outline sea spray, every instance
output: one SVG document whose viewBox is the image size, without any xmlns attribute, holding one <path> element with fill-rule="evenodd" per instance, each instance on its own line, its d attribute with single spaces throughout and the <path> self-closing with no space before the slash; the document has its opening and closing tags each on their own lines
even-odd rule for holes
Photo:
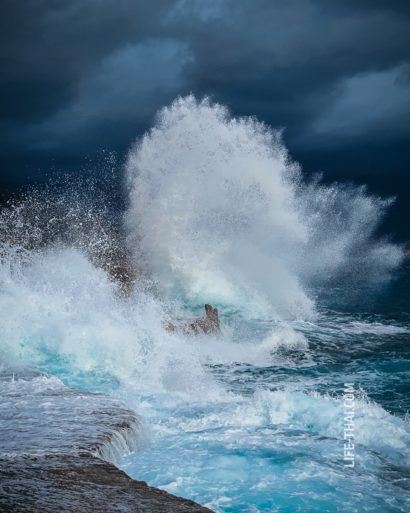
<svg viewBox="0 0 410 513">
<path fill-rule="evenodd" d="M 9 199 L 0 211 L 0 255 L 9 255 L 12 249 L 20 259 L 35 251 L 59 247 L 77 248 L 89 257 L 94 263 L 103 266 L 111 261 L 125 258 L 125 248 L 120 221 L 119 207 L 116 203 L 114 185 L 108 180 L 100 180 L 89 178 L 65 178 L 51 182 L 41 187 L 31 187 L 21 193 L 19 197 Z"/>
<path fill-rule="evenodd" d="M 124 230 L 118 224 L 119 217 L 92 182 L 76 182 L 57 192 L 49 188 L 29 191 L 21 201 L 11 202 L 0 214 L 0 267 L 2 319 L 0 333 L 3 354 L 46 368 L 52 360 L 55 369 L 68 368 L 70 376 L 87 371 L 103 382 L 107 376 L 138 389 L 187 393 L 213 390 L 214 382 L 202 363 L 234 360 L 268 366 L 277 348 L 307 349 L 306 339 L 290 327 L 286 320 L 309 318 L 315 310 L 310 285 L 350 269 L 366 269 L 365 276 L 382 276 L 400 262 L 401 249 L 384 240 L 373 237 L 388 200 L 367 196 L 363 188 L 303 182 L 299 166 L 290 159 L 278 133 L 252 118 L 233 118 L 223 106 L 191 97 L 179 99 L 159 113 L 157 124 L 131 149 L 126 166 L 130 198 Z M 190 338 L 164 331 L 164 321 L 206 302 L 219 303 L 225 316 L 222 338 L 196 344 Z M 125 298 L 107 271 L 107 261 L 127 258 L 123 231 L 139 278 Z M 243 315 L 275 320 L 258 344 L 237 344 L 234 337 Z"/>
<path fill-rule="evenodd" d="M 122 254 L 118 232 L 105 206 L 94 202 L 87 191 L 70 187 L 67 191 L 33 190 L 19 201 L 11 202 L 0 214 L 2 241 L 0 248 L 0 354 L 2 366 L 9 363 L 33 366 L 40 370 L 61 376 L 68 385 L 90 388 L 99 391 L 132 389 L 136 406 L 141 395 L 171 393 L 182 398 L 211 397 L 217 400 L 226 393 L 208 371 L 204 363 L 236 359 L 246 362 L 258 362 L 268 365 L 278 345 L 294 344 L 281 328 L 268 342 L 241 347 L 231 339 L 232 331 L 229 326 L 223 325 L 223 339 L 205 336 L 205 340 L 168 333 L 164 328 L 164 320 L 185 315 L 177 298 L 167 301 L 161 299 L 144 279 L 137 280 L 125 296 L 119 285 L 106 270 L 105 261 Z"/>
<path fill-rule="evenodd" d="M 324 186 L 317 181 L 305 183 L 298 165 L 291 160 L 278 132 L 252 118 L 233 118 L 225 107 L 189 96 L 177 100 L 158 114 L 156 125 L 131 149 L 127 163 L 127 180 L 130 192 L 130 204 L 126 216 L 129 246 L 136 262 L 154 275 L 166 293 L 183 298 L 191 304 L 200 304 L 207 301 L 230 307 L 254 316 L 273 316 L 277 318 L 308 318 L 314 310 L 313 297 L 306 291 L 314 283 L 359 270 L 369 278 L 383 277 L 401 261 L 401 249 L 385 240 L 376 240 L 375 233 L 384 211 L 392 201 L 367 195 L 364 188 L 341 185 Z"/>
<path fill-rule="evenodd" d="M 187 338 L 169 335 L 162 326 L 167 314 L 162 303 L 138 287 L 125 299 L 119 292 L 117 284 L 112 282 L 105 271 L 97 267 L 79 249 L 58 247 L 28 252 L 23 259 L 16 258 L 13 252 L 9 255 L 3 254 L 0 270 L 1 291 L 0 296 L 0 310 L 1 314 L 0 333 L 1 360 L 6 365 L 8 361 L 33 366 L 42 371 L 59 375 L 71 386 L 89 386 L 93 382 L 93 390 L 102 391 L 124 387 L 136 394 L 169 392 L 186 397 L 213 393 L 213 380 L 202 367 L 197 347 Z"/>
</svg>

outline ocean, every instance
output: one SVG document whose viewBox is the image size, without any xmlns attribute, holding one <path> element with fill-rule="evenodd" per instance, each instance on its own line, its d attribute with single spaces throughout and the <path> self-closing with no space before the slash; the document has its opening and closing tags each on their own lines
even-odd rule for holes
<svg viewBox="0 0 410 513">
<path fill-rule="evenodd" d="M 190 97 L 178 100 L 159 113 L 155 127 L 132 147 L 125 167 L 127 207 L 115 215 L 89 183 L 71 185 L 65 192 L 31 191 L 21 200 L 10 203 L 1 211 L 0 323 L 0 352 L 3 383 L 13 384 L 13 400 L 32 404 L 33 424 L 41 426 L 39 400 L 34 400 L 38 387 L 69 387 L 82 392 L 101 392 L 122 401 L 143 419 L 133 452 L 123 453 L 117 464 L 131 477 L 195 501 L 217 512 L 406 512 L 410 510 L 410 263 L 401 246 L 380 233 L 380 223 L 392 200 L 370 196 L 363 187 L 341 184 L 323 185 L 319 177 L 307 182 L 284 148 L 280 134 L 250 118 L 234 119 L 224 107 Z M 192 336 L 164 329 L 164 321 L 201 316 L 205 301 L 220 309 L 221 334 Z M 63 399 L 53 401 L 53 415 L 66 417 L 67 433 L 59 433 L 69 445 L 75 415 L 87 414 Z M 126 259 L 136 274 L 124 287 L 124 277 L 112 273 L 113 262 Z M 4 422 L 11 401 L 4 394 L 0 410 Z M 3 451 L 14 450 L 5 439 Z M 81 429 L 97 429 L 85 421 Z"/>
</svg>

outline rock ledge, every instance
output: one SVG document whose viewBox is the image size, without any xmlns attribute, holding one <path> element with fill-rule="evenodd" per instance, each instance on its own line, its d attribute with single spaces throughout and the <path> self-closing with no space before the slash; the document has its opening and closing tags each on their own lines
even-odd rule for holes
<svg viewBox="0 0 410 513">
<path fill-rule="evenodd" d="M 103 395 L 80 392 L 66 387 L 55 379 L 42 376 L 24 376 L 21 380 L 2 375 L 0 379 L 0 438 L 2 442 L 0 457 L 0 513 L 210 513 L 210 510 L 191 501 L 174 496 L 166 492 L 149 486 L 144 482 L 132 480 L 112 463 L 120 454 L 137 447 L 141 423 L 137 416 L 119 401 Z"/>
</svg>

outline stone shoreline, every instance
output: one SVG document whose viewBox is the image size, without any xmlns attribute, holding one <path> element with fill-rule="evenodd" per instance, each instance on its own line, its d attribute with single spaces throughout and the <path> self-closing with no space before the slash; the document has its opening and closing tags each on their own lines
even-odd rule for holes
<svg viewBox="0 0 410 513">
<path fill-rule="evenodd" d="M 2 442 L 0 461 L 0 513 L 166 513 L 210 513 L 210 510 L 195 503 L 149 486 L 144 482 L 133 480 L 112 463 L 119 455 L 137 448 L 141 424 L 137 416 L 119 401 L 101 394 L 92 394 L 69 389 L 52 378 L 25 376 L 18 380 L 3 375 L 1 379 L 0 438 Z"/>
</svg>

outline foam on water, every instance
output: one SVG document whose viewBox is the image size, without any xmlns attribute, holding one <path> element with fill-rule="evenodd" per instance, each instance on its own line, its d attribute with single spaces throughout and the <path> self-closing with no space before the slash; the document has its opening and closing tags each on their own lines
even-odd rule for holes
<svg viewBox="0 0 410 513">
<path fill-rule="evenodd" d="M 3 356 L 28 363 L 42 369 L 58 371 L 60 367 L 73 376 L 81 372 L 92 373 L 96 380 L 109 376 L 113 377 L 121 383 L 154 392 L 168 391 L 195 394 L 211 393 L 212 385 L 200 363 L 197 346 L 188 339 L 169 335 L 164 329 L 162 323 L 166 315 L 161 304 L 142 290 L 135 290 L 131 297 L 123 299 L 118 295 L 116 285 L 110 281 L 106 273 L 95 266 L 78 250 L 68 248 L 47 250 L 26 255 L 24 262 L 7 260 L 4 255 L 5 264 L 1 266 L 2 292 L 0 296 L 0 311 L 6 312 L 1 324 L 0 337 Z"/>
<path fill-rule="evenodd" d="M 0 297 L 0 311 L 5 313 L 0 326 L 1 357 L 6 360 L 34 366 L 47 372 L 62 373 L 71 384 L 81 384 L 81 376 L 91 375 L 97 389 L 107 381 L 113 386 L 121 386 L 147 393 L 171 393 L 194 399 L 198 396 L 204 398 L 224 396 L 224 392 L 203 365 L 207 363 L 219 364 L 233 361 L 270 365 L 276 350 L 281 347 L 306 349 L 307 345 L 303 335 L 296 333 L 286 324 L 278 324 L 274 331 L 261 340 L 237 343 L 232 328 L 223 327 L 223 337 L 207 337 L 197 339 L 167 332 L 163 324 L 170 314 L 177 315 L 182 313 L 175 305 L 161 301 L 146 290 L 145 282 L 137 283 L 129 296 L 123 297 L 118 287 L 100 267 L 95 266 L 83 250 L 59 244 L 37 250 L 29 250 L 16 246 L 3 246 L 0 267 L 1 292 Z"/>
<path fill-rule="evenodd" d="M 409 470 L 407 457 L 410 445 L 410 424 L 404 420 L 393 416 L 363 396 L 356 401 L 356 464 L 354 472 L 343 467 L 343 398 L 289 389 L 271 391 L 265 390 L 256 391 L 251 397 L 237 397 L 218 405 L 199 406 L 192 405 L 191 409 L 170 407 L 157 413 L 150 452 L 126 458 L 123 467 L 134 476 L 141 476 L 173 493 L 184 493 L 218 511 L 232 512 L 237 511 L 291 511 L 335 511 L 352 512 L 358 504 L 358 497 L 367 497 L 361 511 L 385 512 L 389 503 L 396 505 L 394 511 L 405 511 L 406 493 L 394 486 Z"/>
<path fill-rule="evenodd" d="M 410 332 L 410 328 L 405 326 L 389 325 L 384 324 L 379 322 L 374 322 L 372 323 L 356 321 L 348 324 L 343 328 L 345 332 L 349 333 L 360 334 L 365 333 L 378 335 L 391 334 L 404 334 Z"/>
</svg>

